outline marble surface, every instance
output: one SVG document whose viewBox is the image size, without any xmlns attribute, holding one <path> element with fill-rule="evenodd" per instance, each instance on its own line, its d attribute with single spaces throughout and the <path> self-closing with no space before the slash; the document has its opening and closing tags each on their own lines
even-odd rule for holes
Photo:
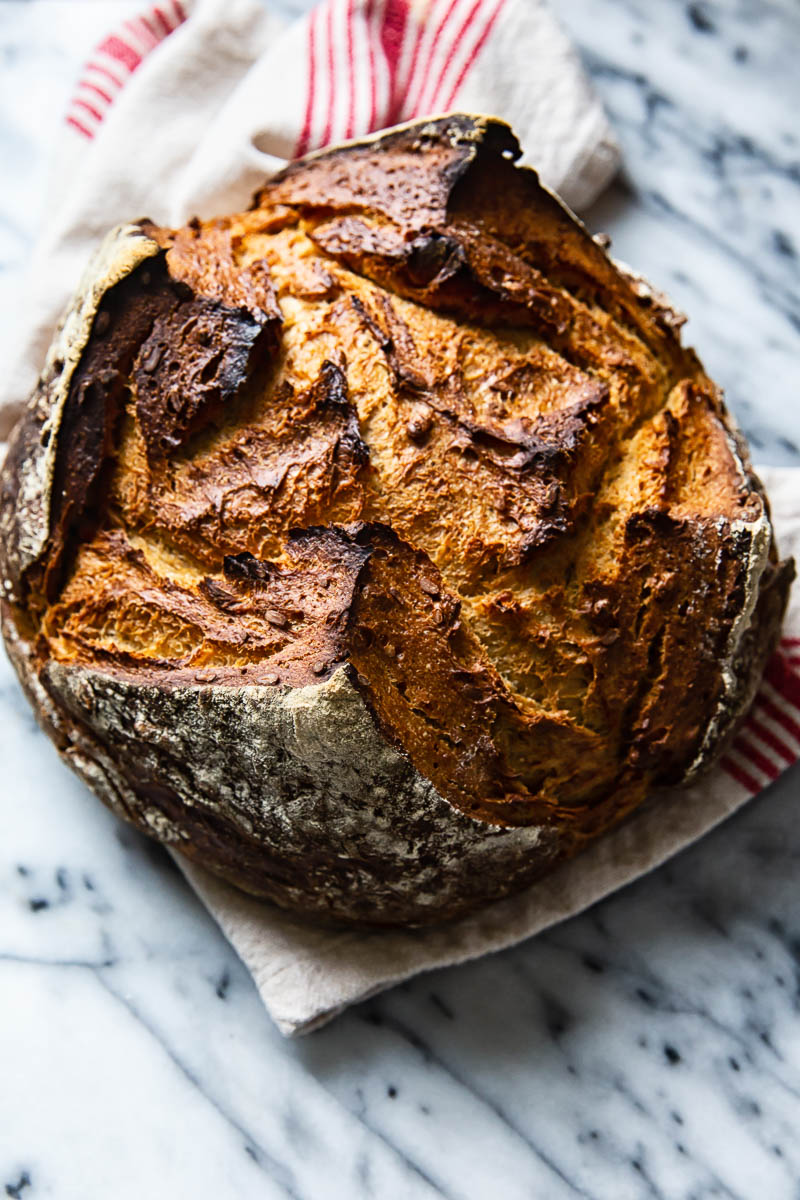
<svg viewBox="0 0 800 1200">
<path fill-rule="evenodd" d="M 285 1042 L 273 1028 L 243 967 L 162 853 L 108 815 L 56 760 L 2 659 L 0 663 L 0 1196 L 86 1200 L 173 1197 L 382 1198 L 664 1200 L 796 1200 L 800 1193 L 800 915 L 798 904 L 800 771 L 794 770 L 723 827 L 652 875 L 544 936 L 476 964 L 430 974 L 360 1006 L 302 1042 Z M 616 252 L 649 275 L 693 315 L 687 333 L 721 382 L 761 461 L 800 464 L 798 253 L 800 249 L 800 153 L 796 132 L 800 14 L 795 0 L 722 0 L 685 6 L 672 0 L 560 0 L 558 10 L 580 45 L 624 144 L 626 173 L 589 215 L 591 226 L 611 232 Z M 95 35 L 129 0 L 6 0 L 0 6 L 0 303 L 4 329 L 38 224 L 47 157 L 73 74 Z"/>
</svg>

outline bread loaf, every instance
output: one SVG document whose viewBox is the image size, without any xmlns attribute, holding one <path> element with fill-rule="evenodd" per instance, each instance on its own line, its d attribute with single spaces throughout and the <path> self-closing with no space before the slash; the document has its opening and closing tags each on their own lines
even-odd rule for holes
<svg viewBox="0 0 800 1200">
<path fill-rule="evenodd" d="M 452 917 L 522 887 L 624 819 L 660 787 L 687 781 L 712 762 L 746 708 L 777 638 L 793 566 L 778 560 L 766 499 L 717 389 L 679 338 L 680 320 L 665 301 L 610 258 L 529 169 L 518 167 L 519 144 L 501 121 L 457 115 L 406 126 L 298 161 L 262 189 L 249 212 L 171 230 L 143 221 L 112 232 L 89 271 L 52 347 L 41 382 L 14 436 L 2 477 L 2 617 L 8 649 L 37 713 L 67 761 L 120 816 L 247 891 L 316 918 L 409 925 Z"/>
</svg>

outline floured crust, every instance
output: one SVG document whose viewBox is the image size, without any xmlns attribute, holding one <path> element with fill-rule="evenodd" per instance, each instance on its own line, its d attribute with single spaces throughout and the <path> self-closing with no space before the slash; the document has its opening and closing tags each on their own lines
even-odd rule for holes
<svg viewBox="0 0 800 1200">
<path fill-rule="evenodd" d="M 113 811 L 161 841 L 207 865 L 234 884 L 286 906 L 324 918 L 340 916 L 345 896 L 349 920 L 377 924 L 401 910 L 410 923 L 438 920 L 531 881 L 557 852 L 551 832 L 538 827 L 492 827 L 456 812 L 381 734 L 344 666 L 323 683 L 298 688 L 216 683 L 149 685 L 132 676 L 49 662 L 39 680 L 11 621 L 3 629 L 15 667 L 30 683 L 41 720 L 68 762 Z M 86 711 L 92 712 L 93 733 L 87 726 Z"/>
<path fill-rule="evenodd" d="M 250 212 L 170 232 L 142 222 L 111 234 L 67 317 L 4 467 L 0 508 L 4 636 L 36 710 L 70 764 L 122 816 L 245 889 L 307 914 L 359 922 L 411 924 L 450 917 L 521 887 L 620 821 L 658 787 L 692 777 L 711 763 L 752 696 L 779 630 L 793 565 L 778 562 L 766 500 L 716 388 L 678 337 L 680 321 L 667 301 L 627 268 L 618 268 L 530 170 L 514 166 L 519 147 L 506 125 L 486 118 L 455 116 L 417 123 L 294 163 L 258 195 Z"/>
</svg>

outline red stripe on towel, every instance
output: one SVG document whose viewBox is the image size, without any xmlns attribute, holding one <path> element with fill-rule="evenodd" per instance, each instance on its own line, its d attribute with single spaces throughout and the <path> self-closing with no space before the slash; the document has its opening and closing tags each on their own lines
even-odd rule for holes
<svg viewBox="0 0 800 1200">
<path fill-rule="evenodd" d="M 83 136 L 90 140 L 93 138 L 94 134 L 70 114 L 66 119 L 66 123 L 72 127 Z"/>
<path fill-rule="evenodd" d="M 720 766 L 742 786 L 754 795 L 762 790 L 762 785 L 755 780 L 752 776 L 735 762 L 726 755 L 721 761 Z"/>
<path fill-rule="evenodd" d="M 106 104 L 110 104 L 112 101 L 112 97 L 97 85 L 84 79 L 79 85 L 79 87 L 90 90 L 102 99 Z"/>
<path fill-rule="evenodd" d="M 415 89 L 413 96 L 409 96 L 409 108 L 411 115 L 416 116 L 425 115 L 420 106 L 424 98 L 437 49 L 458 4 L 460 0 L 451 0 L 444 14 L 441 18 L 430 41 L 427 58 L 423 67 L 421 78 Z"/>
<path fill-rule="evenodd" d="M 745 724 L 745 728 L 751 731 L 757 737 L 785 762 L 790 765 L 796 761 L 797 756 L 781 739 L 760 720 L 753 711 L 748 718 Z M 756 711 L 760 703 L 756 702 Z"/>
<path fill-rule="evenodd" d="M 395 123 L 403 99 L 399 94 L 397 73 L 409 15 L 409 11 L 406 0 L 387 0 L 380 32 L 380 39 L 389 74 L 389 101 L 386 119 L 389 124 Z"/>
<path fill-rule="evenodd" d="M 129 42 L 123 40 L 120 36 L 110 35 L 99 45 L 98 49 L 124 66 L 132 73 L 140 64 L 143 56 L 131 46 Z"/>
<path fill-rule="evenodd" d="M 449 111 L 468 74 L 478 57 L 491 32 L 506 0 L 499 0 L 491 14 L 479 38 L 465 63 L 464 63 L 455 83 L 442 106 L 445 111 Z"/>
<path fill-rule="evenodd" d="M 772 656 L 765 673 L 766 680 L 795 708 L 800 710 L 800 674 L 791 668 L 784 657 L 779 653 Z"/>
<path fill-rule="evenodd" d="M 796 740 L 800 743 L 800 724 L 793 719 L 791 715 L 785 712 L 765 695 L 760 694 L 758 698 L 758 704 L 773 720 L 779 724 Z"/>
<path fill-rule="evenodd" d="M 300 157 L 307 153 L 309 147 L 315 98 L 317 65 L 317 51 L 315 25 L 318 10 L 314 10 L 310 17 L 308 25 L 308 52 L 309 58 L 306 109 L 303 125 L 295 152 L 295 157 Z"/>
<path fill-rule="evenodd" d="M 735 749 L 754 766 L 770 779 L 775 780 L 781 773 L 780 769 L 773 763 L 750 742 L 745 732 L 741 731 L 734 742 Z"/>
<path fill-rule="evenodd" d="M 179 0 L 172 0 L 172 8 L 163 0 L 161 4 L 151 7 L 138 16 L 123 22 L 121 28 L 105 37 L 95 48 L 94 56 L 87 61 L 65 117 L 66 123 L 89 140 L 95 136 L 97 125 L 101 124 L 126 79 L 130 77 L 153 50 L 186 19 L 186 14 Z M 88 89 L 103 101 L 102 111 L 86 102 L 80 91 Z M 88 73 L 102 76 L 114 89 L 110 95 L 89 77 Z M 91 126 L 76 113 L 76 108 L 88 111 L 94 119 L 96 126 Z M 109 61 L 109 66 L 98 61 L 97 55 L 104 55 Z M 119 76 L 110 68 L 114 63 L 119 71 Z"/>
<path fill-rule="evenodd" d="M 103 120 L 103 115 L 93 106 L 83 99 L 78 97 L 73 100 L 73 105 L 77 106 L 83 109 L 99 122 Z"/>
</svg>

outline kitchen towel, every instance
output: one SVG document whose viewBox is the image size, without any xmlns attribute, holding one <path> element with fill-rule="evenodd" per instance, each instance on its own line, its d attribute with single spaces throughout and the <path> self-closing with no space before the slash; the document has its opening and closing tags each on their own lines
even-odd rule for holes
<svg viewBox="0 0 800 1200">
<path fill-rule="evenodd" d="M 195 214 L 205 217 L 246 208 L 256 187 L 293 157 L 322 146 L 434 112 L 458 109 L 500 116 L 511 122 L 525 150 L 525 160 L 577 211 L 588 205 L 615 173 L 620 158 L 605 116 L 572 47 L 543 0 L 328 0 L 290 25 L 276 17 L 267 0 L 163 0 L 105 37 L 87 61 L 70 105 L 51 180 L 48 225 L 34 252 L 21 320 L 16 361 L 5 365 L 0 387 L 0 438 L 6 437 L 22 399 L 31 392 L 58 319 L 91 254 L 107 230 L 122 221 L 148 216 L 159 224 L 180 225 Z"/>
<path fill-rule="evenodd" d="M 564 36 L 539 0 L 331 0 L 288 28 L 255 0 L 165 0 L 104 39 L 87 64 L 69 109 L 61 156 L 54 172 L 52 218 L 32 261 L 30 306 L 25 316 L 19 361 L 3 397 L 6 419 L 34 382 L 58 315 L 94 246 L 109 226 L 126 217 L 148 215 L 165 224 L 244 206 L 257 183 L 296 153 L 438 109 L 457 107 L 495 113 L 509 119 L 521 137 L 527 159 L 577 210 L 589 203 L 617 167 L 617 152 L 603 115 Z M 314 928 L 269 905 L 248 898 L 184 859 L 176 861 L 249 968 L 268 1010 L 284 1034 L 308 1033 L 347 1006 L 423 970 L 457 963 L 515 943 L 584 908 L 655 866 L 705 832 L 765 786 L 800 755 L 800 611 L 795 603 L 756 704 L 734 745 L 712 775 L 688 791 L 663 793 L 625 825 L 524 893 L 457 922 L 422 931 L 370 932 Z M 764 470 L 784 554 L 800 552 L 800 471 Z"/>
</svg>

